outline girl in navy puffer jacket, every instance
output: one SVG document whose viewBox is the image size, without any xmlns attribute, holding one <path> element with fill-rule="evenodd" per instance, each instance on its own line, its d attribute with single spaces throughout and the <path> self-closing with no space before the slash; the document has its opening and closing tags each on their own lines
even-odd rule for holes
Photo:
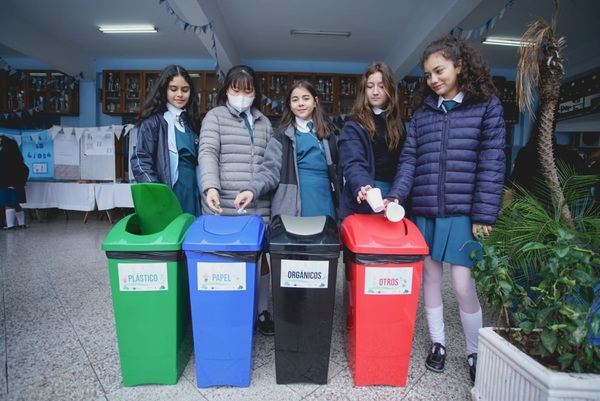
<svg viewBox="0 0 600 401">
<path fill-rule="evenodd" d="M 470 269 L 476 261 L 470 255 L 475 250 L 481 255 L 476 236 L 489 234 L 496 219 L 501 203 L 505 169 L 505 130 L 502 105 L 497 97 L 487 64 L 473 46 L 455 37 L 447 36 L 432 43 L 425 49 L 421 61 L 425 77 L 419 89 L 421 105 L 414 114 L 392 186 L 386 197 L 388 201 L 404 202 L 410 194 L 413 219 L 425 238 L 430 250 L 424 262 L 423 284 L 424 304 L 433 348 L 426 361 L 426 367 L 433 372 L 443 372 L 445 361 L 445 342 L 441 282 L 444 262 L 450 266 L 454 291 L 458 301 L 467 347 L 466 351 L 470 377 L 474 382 L 477 359 L 478 330 L 482 325 L 482 315 Z"/>
</svg>

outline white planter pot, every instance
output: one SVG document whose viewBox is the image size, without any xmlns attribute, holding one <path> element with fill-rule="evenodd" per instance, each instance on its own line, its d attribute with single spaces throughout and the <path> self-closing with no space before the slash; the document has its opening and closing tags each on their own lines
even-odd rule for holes
<svg viewBox="0 0 600 401">
<path fill-rule="evenodd" d="M 471 392 L 473 400 L 484 401 L 593 401 L 600 400 L 600 375 L 589 374 L 562 373 L 546 368 L 511 344 L 495 332 L 492 328 L 487 327 L 479 330 L 479 340 L 477 374 L 475 384 Z"/>
</svg>

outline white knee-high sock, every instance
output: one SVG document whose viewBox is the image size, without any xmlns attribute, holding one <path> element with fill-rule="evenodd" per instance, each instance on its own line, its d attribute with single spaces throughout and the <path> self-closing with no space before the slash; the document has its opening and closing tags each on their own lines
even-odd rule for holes
<svg viewBox="0 0 600 401">
<path fill-rule="evenodd" d="M 21 210 L 21 211 L 15 213 L 18 224 L 18 225 L 22 226 L 25 225 L 25 218 L 24 211 Z"/>
<path fill-rule="evenodd" d="M 466 341 L 466 351 L 467 355 L 478 352 L 478 331 L 482 326 L 482 311 L 480 308 L 477 312 L 470 314 L 466 313 L 459 309 L 460 315 L 461 320 Z"/>
<path fill-rule="evenodd" d="M 259 290 L 257 306 L 257 313 L 261 314 L 260 313 L 268 308 L 268 296 L 269 290 L 270 274 L 260 276 L 259 286 Z"/>
<path fill-rule="evenodd" d="M 14 227 L 16 210 L 12 208 L 6 208 L 5 210 L 6 222 L 6 226 L 9 227 Z"/>
<path fill-rule="evenodd" d="M 445 347 L 444 319 L 443 314 L 443 305 L 433 308 L 424 307 L 429 329 L 430 337 L 432 343 L 439 343 Z"/>
</svg>

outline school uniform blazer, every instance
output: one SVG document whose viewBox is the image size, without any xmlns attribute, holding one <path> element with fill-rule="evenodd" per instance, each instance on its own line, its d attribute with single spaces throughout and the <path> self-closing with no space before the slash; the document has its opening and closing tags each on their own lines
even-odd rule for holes
<svg viewBox="0 0 600 401">
<path fill-rule="evenodd" d="M 168 123 L 163 117 L 163 113 L 155 113 L 142 122 L 138 131 L 138 138 L 136 147 L 130 159 L 130 163 L 136 182 L 141 183 L 151 182 L 158 183 L 163 183 L 172 188 L 174 184 L 172 181 L 168 141 Z"/>
<path fill-rule="evenodd" d="M 342 219 L 355 213 L 364 214 L 371 214 L 371 209 L 367 202 L 357 203 L 356 197 L 362 186 L 368 184 L 375 187 L 375 159 L 372 140 L 366 130 L 354 121 L 349 121 L 344 124 L 338 140 L 338 145 L 340 156 L 340 164 L 345 182 L 340 200 L 339 218 Z"/>
<path fill-rule="evenodd" d="M 499 100 L 495 95 L 485 102 L 474 102 L 466 96 L 463 102 L 447 113 L 437 107 L 437 96 L 429 96 L 422 107 L 415 112 L 411 121 L 408 135 L 401 154 L 398 168 L 392 187 L 385 198 L 398 199 L 401 203 L 411 194 L 411 213 L 416 216 L 439 217 L 469 215 L 473 224 L 494 225 L 501 203 L 505 170 L 505 139 L 506 131 L 503 116 L 503 109 Z"/>
</svg>

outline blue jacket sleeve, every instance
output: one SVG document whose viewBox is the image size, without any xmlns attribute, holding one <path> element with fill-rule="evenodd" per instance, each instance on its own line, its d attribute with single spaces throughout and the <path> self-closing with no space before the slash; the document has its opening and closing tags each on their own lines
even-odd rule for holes
<svg viewBox="0 0 600 401">
<path fill-rule="evenodd" d="M 372 177 L 374 173 L 374 163 L 371 159 L 372 150 L 369 149 L 369 143 L 370 139 L 366 133 L 359 125 L 354 122 L 348 122 L 343 127 L 338 140 L 338 148 L 341 168 L 345 180 L 355 197 L 363 186 L 367 185 L 376 186 Z"/>
<path fill-rule="evenodd" d="M 385 197 L 388 199 L 398 199 L 400 203 L 404 203 L 409 195 L 413 184 L 416 165 L 416 132 L 417 132 L 415 119 L 413 118 L 410 125 L 408 134 L 401 153 L 395 177 L 390 189 Z"/>
<path fill-rule="evenodd" d="M 471 216 L 473 223 L 489 225 L 495 224 L 501 204 L 506 166 L 505 160 L 506 132 L 503 116 L 503 108 L 498 98 L 494 97 L 489 103 L 484 116 L 478 155 L 476 178 Z"/>
<path fill-rule="evenodd" d="M 131 169 L 135 178 L 136 182 L 140 183 L 149 182 L 159 182 L 156 168 L 156 154 L 158 146 L 158 130 L 147 120 L 142 122 L 138 130 L 137 144 L 130 160 Z"/>
</svg>

